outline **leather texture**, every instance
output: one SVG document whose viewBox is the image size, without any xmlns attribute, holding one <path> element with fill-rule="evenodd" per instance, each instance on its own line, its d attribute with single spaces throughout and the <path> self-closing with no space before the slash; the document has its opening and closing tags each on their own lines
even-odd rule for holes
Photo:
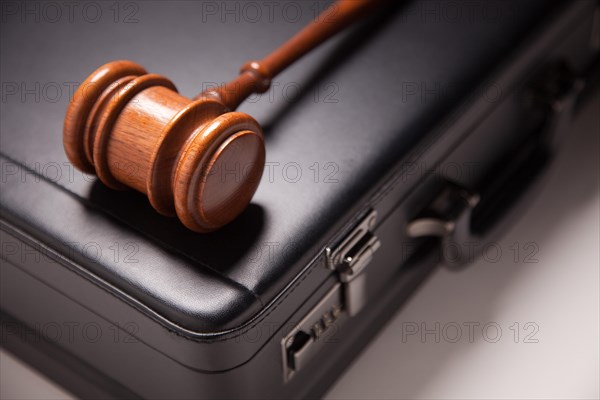
<svg viewBox="0 0 600 400">
<path fill-rule="evenodd" d="M 541 1 L 458 3 L 461 21 L 472 13 L 494 12 L 487 18 L 474 18 L 471 23 L 458 23 L 443 3 L 394 3 L 363 23 L 328 42 L 276 78 L 272 91 L 244 103 L 240 110 L 254 116 L 264 128 L 267 144 L 267 164 L 262 182 L 249 208 L 239 219 L 218 232 L 201 235 L 186 230 L 177 220 L 157 215 L 141 193 L 111 191 L 94 179 L 71 169 L 62 148 L 62 125 L 71 87 L 103 63 L 117 59 L 130 59 L 173 80 L 182 94 L 191 97 L 210 84 L 228 81 L 246 60 L 261 57 L 305 25 L 314 15 L 314 2 L 293 2 L 303 10 L 298 21 L 288 21 L 277 7 L 272 20 L 264 14 L 258 23 L 225 15 L 209 15 L 201 2 L 141 2 L 133 23 L 115 23 L 111 16 L 94 23 L 20 23 L 21 15 L 7 16 L 0 34 L 2 82 L 19 86 L 16 94 L 3 90 L 1 128 L 2 182 L 0 198 L 4 220 L 61 253 L 70 255 L 75 263 L 184 330 L 210 334 L 233 329 L 262 311 L 324 248 L 358 209 L 379 200 L 374 195 L 391 169 L 418 152 L 424 152 L 435 139 L 431 128 L 452 113 L 461 100 L 475 91 L 482 80 L 493 72 L 553 6 L 549 2 Z"/>
</svg>

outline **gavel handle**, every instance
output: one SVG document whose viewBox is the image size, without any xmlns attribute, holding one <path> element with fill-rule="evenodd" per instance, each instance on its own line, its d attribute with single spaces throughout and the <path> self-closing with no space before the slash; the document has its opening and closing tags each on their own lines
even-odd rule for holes
<svg viewBox="0 0 600 400">
<path fill-rule="evenodd" d="M 216 99 L 232 110 L 236 109 L 247 97 L 254 93 L 264 93 L 269 89 L 272 79 L 286 68 L 304 55 L 367 14 L 381 4 L 383 0 L 338 0 L 326 9 L 313 21 L 285 43 L 260 61 L 250 61 L 243 65 L 238 76 L 223 86 L 207 90 L 199 94 L 195 99 L 208 97 Z"/>
</svg>

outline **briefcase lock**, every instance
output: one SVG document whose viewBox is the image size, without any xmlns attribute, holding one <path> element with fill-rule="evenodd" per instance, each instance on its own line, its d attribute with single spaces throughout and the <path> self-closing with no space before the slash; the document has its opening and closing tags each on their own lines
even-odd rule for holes
<svg viewBox="0 0 600 400">
<path fill-rule="evenodd" d="M 376 224 L 377 214 L 375 210 L 371 210 L 362 218 L 358 224 L 333 245 L 326 249 L 326 261 L 327 267 L 337 272 L 339 281 L 328 292 L 281 341 L 284 378 L 286 382 L 290 379 L 316 355 L 328 341 L 323 339 L 335 333 L 334 327 L 338 324 L 338 320 L 356 315 L 366 303 L 366 276 L 365 271 L 373 259 L 373 255 L 380 246 L 380 241 L 373 232 Z"/>
<path fill-rule="evenodd" d="M 311 359 L 327 344 L 330 337 L 335 334 L 335 327 L 339 319 L 344 316 L 341 292 L 341 283 L 336 283 L 324 296 L 281 341 L 284 381 L 286 382 L 290 379 L 299 371 L 306 366 Z"/>
<path fill-rule="evenodd" d="M 326 250 L 327 260 L 327 267 L 338 272 L 340 281 L 343 285 L 344 307 L 349 316 L 354 316 L 360 311 L 366 302 L 366 274 L 363 272 L 372 260 L 374 253 L 380 248 L 380 242 L 377 236 L 373 232 L 376 224 L 377 214 L 376 210 L 371 210 L 351 232 L 345 236 L 337 246 L 328 247 Z"/>
</svg>

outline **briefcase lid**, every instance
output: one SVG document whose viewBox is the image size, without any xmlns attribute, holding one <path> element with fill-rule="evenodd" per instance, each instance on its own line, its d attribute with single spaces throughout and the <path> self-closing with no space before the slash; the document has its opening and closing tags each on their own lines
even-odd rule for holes
<svg viewBox="0 0 600 400">
<path fill-rule="evenodd" d="M 276 78 L 270 92 L 247 100 L 239 110 L 255 117 L 263 126 L 267 144 L 267 162 L 259 189 L 248 209 L 235 222 L 212 234 L 198 234 L 185 229 L 176 219 L 160 216 L 153 210 L 145 196 L 132 191 L 112 191 L 94 179 L 74 170 L 65 157 L 62 142 L 62 123 L 74 87 L 99 65 L 114 59 L 130 59 L 144 65 L 148 71 L 168 76 L 184 95 L 191 97 L 209 85 L 220 84 L 235 76 L 242 62 L 265 55 L 314 18 L 314 2 L 294 2 L 300 16 L 292 18 L 281 7 L 255 21 L 240 11 L 236 15 L 208 12 L 202 2 L 143 2 L 129 19 L 103 17 L 93 24 L 76 14 L 74 22 L 65 17 L 57 22 L 32 20 L 28 15 L 5 15 L 1 37 L 3 93 L 1 151 L 3 159 L 2 218 L 14 227 L 66 254 L 66 249 L 75 248 L 69 257 L 82 267 L 181 328 L 209 334 L 235 328 L 261 311 L 325 246 L 350 217 L 367 206 L 389 171 L 410 155 L 427 151 L 428 144 L 437 139 L 430 133 L 509 56 L 512 51 L 553 6 L 543 0 L 523 2 L 455 3 L 422 2 L 393 4 L 322 46 Z M 101 255 L 93 260 L 82 249 L 91 242 L 101 248 Z"/>
</svg>

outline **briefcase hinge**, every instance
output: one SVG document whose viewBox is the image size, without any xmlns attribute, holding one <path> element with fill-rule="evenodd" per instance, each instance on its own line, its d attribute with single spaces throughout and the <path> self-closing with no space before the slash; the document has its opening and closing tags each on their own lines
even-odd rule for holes
<svg viewBox="0 0 600 400">
<path fill-rule="evenodd" d="M 364 272 L 366 268 L 371 262 L 374 254 L 380 247 L 380 242 L 377 236 L 373 232 L 375 228 L 377 217 L 377 211 L 371 210 L 348 235 L 345 236 L 338 245 L 326 248 L 327 264 L 329 268 L 338 272 L 340 281 L 343 285 L 344 308 L 349 316 L 356 315 L 362 308 L 366 302 L 366 275 Z"/>
</svg>

